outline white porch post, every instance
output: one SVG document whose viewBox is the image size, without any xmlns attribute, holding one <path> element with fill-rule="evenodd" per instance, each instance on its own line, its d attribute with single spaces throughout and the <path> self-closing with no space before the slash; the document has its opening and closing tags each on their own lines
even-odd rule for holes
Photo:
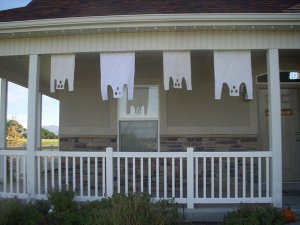
<svg viewBox="0 0 300 225">
<path fill-rule="evenodd" d="M 187 149 L 187 208 L 190 209 L 194 208 L 194 158 L 193 153 L 194 155 L 194 149 L 190 147 L 188 148 Z"/>
<path fill-rule="evenodd" d="M 111 197 L 113 193 L 113 149 L 111 147 L 107 147 L 109 148 L 106 148 L 106 188 L 106 192 L 105 192 L 107 197 Z"/>
<path fill-rule="evenodd" d="M 1 78 L 0 81 L 0 150 L 6 147 L 6 129 L 7 111 L 7 81 L 5 78 Z M 3 169 L 0 169 L 0 182 L 2 181 L 3 177 Z M 4 158 L 2 157 L 0 157 L 0 164 L 1 166 L 4 165 Z"/>
<path fill-rule="evenodd" d="M 28 114 L 27 147 L 27 191 L 30 197 L 33 198 L 35 197 L 35 174 L 36 170 L 35 159 L 35 152 L 37 148 L 38 138 L 37 132 L 38 118 L 39 102 L 38 104 L 39 96 L 39 55 L 30 55 L 29 60 L 29 70 L 28 93 Z"/>
<path fill-rule="evenodd" d="M 272 174 L 272 190 L 273 204 L 278 207 L 282 207 L 282 152 L 281 119 L 281 110 L 280 87 L 279 64 L 279 60 L 278 49 L 269 49 L 267 52 L 267 59 L 268 81 L 268 85 L 269 107 L 269 145 L 272 152 L 272 166 L 271 170 Z"/>
</svg>

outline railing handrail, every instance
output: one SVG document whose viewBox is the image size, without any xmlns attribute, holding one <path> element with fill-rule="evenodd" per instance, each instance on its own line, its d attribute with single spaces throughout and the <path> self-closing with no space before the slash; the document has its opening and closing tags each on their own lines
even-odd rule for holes
<svg viewBox="0 0 300 225">
<path fill-rule="evenodd" d="M 25 156 L 27 155 L 27 151 L 23 150 L 0 150 L 0 156 Z"/>
<path fill-rule="evenodd" d="M 258 151 L 236 152 L 225 152 L 221 151 L 215 152 L 208 152 L 202 151 L 204 152 L 193 152 L 193 157 L 203 157 L 210 158 L 208 157 L 220 158 L 218 157 L 224 158 L 228 157 L 232 158 L 237 157 L 237 158 L 248 157 L 272 157 L 272 151 Z M 121 157 L 122 158 L 126 157 L 131 158 L 155 158 L 159 157 L 164 158 L 187 158 L 187 152 L 118 152 L 114 151 L 112 155 L 115 158 Z M 40 156 L 65 157 L 63 156 L 70 157 L 106 157 L 106 151 L 97 152 L 79 151 L 36 151 L 35 154 L 36 156 Z M 18 155 L 22 155 L 22 156 L 27 154 L 27 150 L 17 150 L 5 149 L 0 151 L 0 156 Z"/>
</svg>

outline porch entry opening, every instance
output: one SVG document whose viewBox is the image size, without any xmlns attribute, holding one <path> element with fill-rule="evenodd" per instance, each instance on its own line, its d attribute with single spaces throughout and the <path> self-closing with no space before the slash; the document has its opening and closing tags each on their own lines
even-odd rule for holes
<svg viewBox="0 0 300 225">
<path fill-rule="evenodd" d="M 119 100 L 118 105 L 118 150 L 120 151 L 133 152 L 144 151 L 148 152 L 159 151 L 159 91 L 158 86 L 136 86 L 134 89 L 134 95 L 133 100 L 128 100 L 127 91 L 124 90 L 123 97 Z"/>
<path fill-rule="evenodd" d="M 291 184 L 288 186 L 293 186 L 294 183 L 297 187 L 300 183 L 300 163 L 299 165 L 300 157 L 300 146 L 299 113 L 299 88 L 296 87 L 292 88 L 281 88 L 281 112 L 282 134 L 282 152 L 283 184 Z M 259 128 L 261 140 L 261 149 L 265 150 L 269 150 L 269 125 L 268 96 L 268 89 L 259 89 L 259 117 L 260 121 L 259 124 Z M 283 185 L 283 188 L 288 187 L 285 185 Z"/>
</svg>

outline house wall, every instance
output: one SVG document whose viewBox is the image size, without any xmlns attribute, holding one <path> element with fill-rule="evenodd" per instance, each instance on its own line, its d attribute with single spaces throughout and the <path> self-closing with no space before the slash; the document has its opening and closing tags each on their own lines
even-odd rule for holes
<svg viewBox="0 0 300 225">
<path fill-rule="evenodd" d="M 193 91 L 187 91 L 185 87 L 181 90 L 171 88 L 167 92 L 163 90 L 163 69 L 161 52 L 137 53 L 136 60 L 136 85 L 159 85 L 160 89 L 160 151 L 175 151 L 184 150 L 192 145 L 198 151 L 231 150 L 257 150 L 257 136 L 256 95 L 254 90 L 254 101 L 244 101 L 243 96 L 237 97 L 229 97 L 227 88 L 225 86 L 221 100 L 214 100 L 213 51 L 198 51 L 192 53 L 192 79 Z M 75 86 L 73 92 L 63 91 L 59 92 L 60 104 L 60 148 L 67 150 L 104 150 L 107 145 L 117 149 L 117 126 L 118 122 L 117 109 L 117 101 L 110 96 L 109 101 L 103 101 L 100 92 L 99 55 L 89 55 L 76 57 Z"/>
</svg>

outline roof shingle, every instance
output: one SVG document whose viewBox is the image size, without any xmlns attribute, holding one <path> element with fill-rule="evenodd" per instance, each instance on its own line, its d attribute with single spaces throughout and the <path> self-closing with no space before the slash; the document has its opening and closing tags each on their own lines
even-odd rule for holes
<svg viewBox="0 0 300 225">
<path fill-rule="evenodd" d="M 116 15 L 156 14 L 196 13 L 300 13 L 300 0 L 50 0 L 34 0 L 29 4 L 22 8 L 0 11 L 0 22 L 31 20 L 76 17 L 101 16 Z"/>
</svg>

